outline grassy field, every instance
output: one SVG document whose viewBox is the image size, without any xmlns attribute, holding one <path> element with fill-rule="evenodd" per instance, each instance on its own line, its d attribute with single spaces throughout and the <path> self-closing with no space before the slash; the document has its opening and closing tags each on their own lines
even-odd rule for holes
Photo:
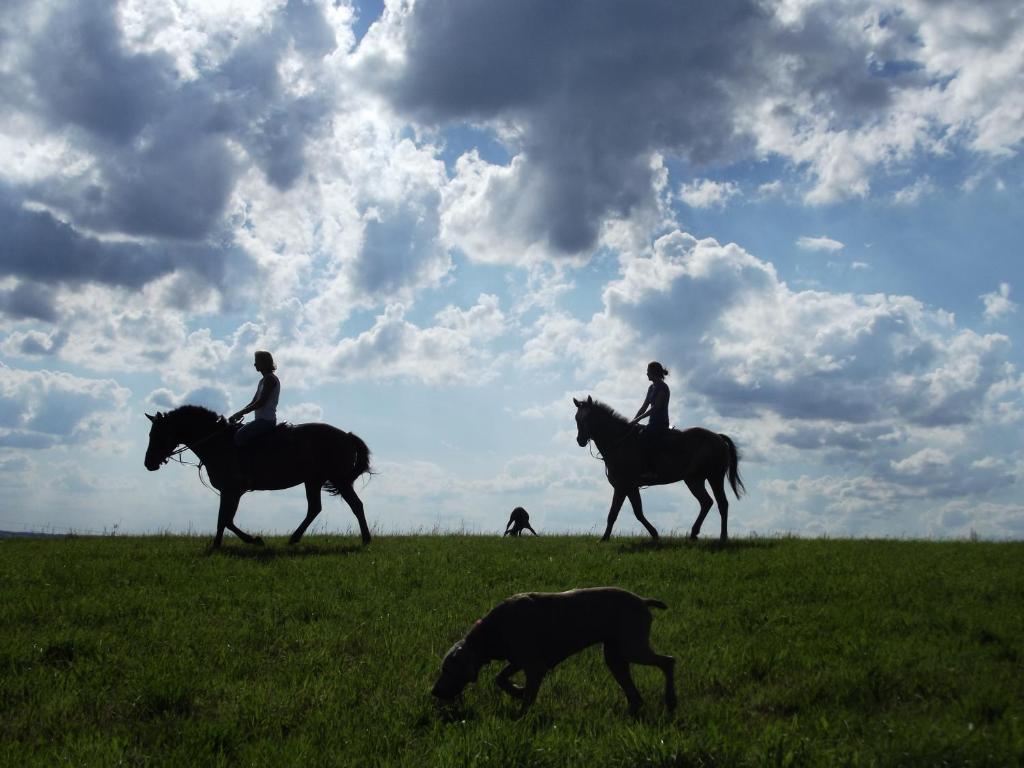
<svg viewBox="0 0 1024 768">
<path fill-rule="evenodd" d="M 294 549 L 276 538 L 260 551 L 232 540 L 219 555 L 206 550 L 207 539 L 180 537 L 11 540 L 0 542 L 0 765 L 408 765 L 412 766 L 1011 765 L 1024 763 L 1024 543 L 748 539 L 722 547 L 671 540 L 658 545 L 628 538 L 601 545 L 591 538 L 380 537 L 364 549 L 353 538 L 313 536 Z M 500 666 L 487 667 L 455 713 L 444 718 L 428 695 L 444 651 L 495 603 L 514 592 L 615 584 L 668 602 L 670 610 L 656 612 L 651 645 L 676 658 L 680 707 L 670 716 L 660 700 L 661 672 L 634 666 L 634 676 L 647 702 L 640 717 L 633 720 L 596 647 L 568 660 L 546 679 L 532 712 L 515 721 L 516 706 L 490 683 Z"/>
</svg>

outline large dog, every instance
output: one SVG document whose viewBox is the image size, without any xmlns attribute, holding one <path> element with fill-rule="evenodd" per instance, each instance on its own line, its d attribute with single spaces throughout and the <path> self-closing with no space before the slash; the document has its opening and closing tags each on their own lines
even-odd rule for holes
<svg viewBox="0 0 1024 768">
<path fill-rule="evenodd" d="M 534 536 L 538 535 L 531 525 L 529 521 L 529 515 L 525 509 L 517 506 L 512 512 L 504 533 L 504 537 L 510 535 L 515 537 L 519 537 L 524 529 L 530 531 Z"/>
<path fill-rule="evenodd" d="M 642 699 L 632 680 L 629 665 L 635 663 L 660 667 L 665 676 L 665 704 L 671 710 L 676 704 L 673 657 L 658 654 L 650 648 L 649 638 L 652 616 L 649 606 L 668 608 L 662 601 L 641 597 L 617 587 L 599 587 L 556 593 L 524 593 L 507 598 L 475 624 L 468 634 L 451 648 L 443 660 L 440 676 L 433 688 L 433 695 L 443 700 L 455 699 L 470 682 L 475 682 L 481 667 L 493 660 L 506 660 L 509 664 L 496 676 L 496 684 L 511 696 L 523 700 L 521 715 L 529 709 L 547 672 L 568 657 L 596 643 L 603 643 L 606 664 L 627 697 L 630 713 L 635 714 L 642 705 Z M 514 685 L 509 678 L 522 669 L 525 673 L 525 686 Z"/>
</svg>

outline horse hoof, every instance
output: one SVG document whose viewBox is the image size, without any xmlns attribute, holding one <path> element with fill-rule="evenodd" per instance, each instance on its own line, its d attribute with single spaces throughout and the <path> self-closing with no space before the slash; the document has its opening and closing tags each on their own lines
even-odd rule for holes
<svg viewBox="0 0 1024 768">
<path fill-rule="evenodd" d="M 367 545 L 371 542 L 371 538 L 370 536 L 362 537 L 362 541 L 363 545 Z"/>
<path fill-rule="evenodd" d="M 260 536 L 259 538 L 258 536 L 253 539 L 252 543 L 257 546 L 265 546 L 264 541 Z"/>
</svg>

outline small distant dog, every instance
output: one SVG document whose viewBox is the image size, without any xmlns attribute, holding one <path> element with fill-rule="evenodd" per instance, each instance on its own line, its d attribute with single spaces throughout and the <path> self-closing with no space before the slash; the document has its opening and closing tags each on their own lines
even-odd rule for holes
<svg viewBox="0 0 1024 768">
<path fill-rule="evenodd" d="M 504 536 L 520 536 L 523 530 L 527 528 L 534 536 L 538 535 L 529 522 L 529 515 L 523 507 L 516 507 L 512 512 L 505 531 Z"/>
<path fill-rule="evenodd" d="M 475 624 L 468 634 L 450 649 L 443 660 L 440 676 L 432 690 L 433 695 L 443 700 L 455 699 L 470 682 L 475 682 L 480 669 L 491 660 L 506 660 L 509 664 L 496 676 L 495 683 L 504 691 L 523 702 L 519 716 L 524 715 L 534 701 L 544 676 L 564 659 L 596 643 L 603 643 L 605 662 L 627 697 L 630 713 L 635 714 L 642 705 L 642 699 L 633 682 L 629 665 L 635 663 L 659 667 L 665 675 L 665 704 L 671 710 L 676 704 L 673 657 L 656 654 L 650 647 L 649 638 L 652 616 L 649 606 L 667 609 L 665 603 L 655 599 L 641 597 L 620 588 L 600 587 L 556 593 L 524 593 L 507 598 Z M 514 685 L 509 679 L 520 670 L 525 670 L 525 686 Z"/>
</svg>

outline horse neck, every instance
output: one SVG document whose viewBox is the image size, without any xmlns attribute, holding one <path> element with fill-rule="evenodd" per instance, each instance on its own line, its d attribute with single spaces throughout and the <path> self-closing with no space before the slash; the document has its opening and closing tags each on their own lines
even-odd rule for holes
<svg viewBox="0 0 1024 768">
<path fill-rule="evenodd" d="M 205 464 L 209 465 L 210 459 L 217 460 L 223 448 L 223 436 L 218 434 L 221 431 L 228 432 L 216 420 L 200 419 L 193 418 L 186 423 L 178 424 L 177 435 L 178 442 L 187 446 Z"/>
<path fill-rule="evenodd" d="M 624 436 L 628 433 L 630 425 L 623 419 L 616 418 L 610 414 L 599 413 L 599 418 L 593 420 L 591 427 L 591 435 L 599 450 L 603 453 L 609 448 L 621 441 Z"/>
</svg>

